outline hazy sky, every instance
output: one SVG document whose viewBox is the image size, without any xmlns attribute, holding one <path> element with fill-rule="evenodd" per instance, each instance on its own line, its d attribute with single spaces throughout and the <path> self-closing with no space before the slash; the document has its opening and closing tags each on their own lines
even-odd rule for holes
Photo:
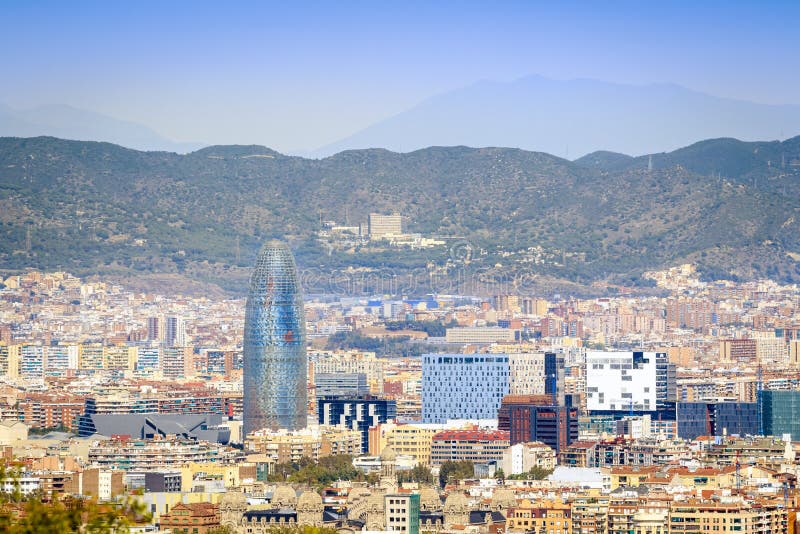
<svg viewBox="0 0 800 534">
<path fill-rule="evenodd" d="M 429 96 L 485 79 L 510 80 L 534 73 L 559 79 L 583 77 L 626 83 L 672 82 L 712 94 L 766 103 L 800 103 L 800 2 L 705 2 L 681 1 L 591 2 L 450 2 L 376 1 L 281 2 L 119 1 L 85 2 L 4 0 L 0 6 L 0 101 L 18 109 L 48 104 L 68 104 L 147 125 L 174 140 L 216 143 L 260 143 L 283 151 L 312 149 L 341 138 L 383 118 L 401 112 Z"/>
</svg>

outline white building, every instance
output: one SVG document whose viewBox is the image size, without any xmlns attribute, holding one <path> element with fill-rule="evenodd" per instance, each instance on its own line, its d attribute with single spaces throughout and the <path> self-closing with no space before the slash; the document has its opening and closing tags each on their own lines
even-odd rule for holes
<svg viewBox="0 0 800 534">
<path fill-rule="evenodd" d="M 527 443 L 520 443 L 510 446 L 504 453 L 501 465 L 504 473 L 515 475 L 529 472 L 532 468 L 536 467 L 544 469 L 554 469 L 556 465 L 556 455 L 552 448 L 540 442 L 531 442 Z"/>
<path fill-rule="evenodd" d="M 669 365 L 666 353 L 629 351 L 619 352 L 590 352 L 586 356 L 586 386 L 587 410 L 592 411 L 640 411 L 651 412 L 664 408 L 666 401 L 675 399 L 674 374 L 670 379 Z"/>
<path fill-rule="evenodd" d="M 419 532 L 420 494 L 387 494 L 384 498 L 384 512 L 385 528 L 387 532 L 398 532 L 415 533 Z"/>
</svg>

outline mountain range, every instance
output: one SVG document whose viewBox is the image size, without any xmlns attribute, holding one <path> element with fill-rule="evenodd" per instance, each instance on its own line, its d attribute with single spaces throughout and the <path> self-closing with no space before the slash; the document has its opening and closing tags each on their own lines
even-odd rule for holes
<svg viewBox="0 0 800 534">
<path fill-rule="evenodd" d="M 506 284 L 505 291 L 605 293 L 623 287 L 647 287 L 643 272 L 692 261 L 708 279 L 769 277 L 784 282 L 800 282 L 800 136 L 783 142 L 744 142 L 731 139 L 710 139 L 675 151 L 636 158 L 608 152 L 592 153 L 573 162 L 549 154 L 506 148 L 431 147 L 405 154 L 379 149 L 345 151 L 323 159 L 292 158 L 261 146 L 212 146 L 187 154 L 136 151 L 111 144 L 40 138 L 0 138 L 0 268 L 4 275 L 32 268 L 117 277 L 133 284 L 163 284 L 167 290 L 243 292 L 257 248 L 269 237 L 287 239 L 295 251 L 307 291 L 380 291 L 386 278 L 402 279 L 406 292 L 481 292 L 496 282 Z M 402 213 L 406 231 L 440 239 L 446 244 L 427 249 L 392 248 L 380 243 L 341 245 L 320 236 L 321 222 L 330 220 L 342 225 L 364 223 L 372 213 Z"/>
<path fill-rule="evenodd" d="M 297 154 L 308 157 L 323 158 L 345 150 L 379 147 L 398 152 L 408 152 L 432 146 L 512 147 L 553 154 L 569 159 L 600 150 L 636 155 L 675 150 L 701 140 L 728 137 L 751 141 L 789 138 L 800 134 L 800 105 L 768 105 L 709 95 L 672 84 L 631 85 L 587 79 L 555 80 L 539 76 L 530 76 L 509 82 L 484 81 L 427 98 L 412 107 L 319 148 Z M 135 149 L 188 153 L 206 145 L 200 143 L 179 143 L 166 138 L 147 126 L 64 105 L 53 105 L 27 110 L 15 110 L 0 104 L 0 136 L 30 137 L 44 135 L 68 139 L 104 141 Z M 215 137 L 215 132 L 210 130 L 201 135 Z M 339 131 L 346 133 L 347 125 L 338 125 Z"/>
<path fill-rule="evenodd" d="M 395 151 L 406 152 L 434 145 L 505 146 L 546 152 L 568 158 L 583 155 L 600 149 L 639 155 L 664 150 L 673 150 L 703 139 L 729 137 L 748 140 L 781 139 L 800 134 L 800 105 L 768 105 L 713 96 L 672 84 L 628 85 L 588 79 L 554 80 L 539 76 L 530 76 L 510 82 L 482 81 L 466 87 L 429 98 L 408 110 L 372 125 L 346 138 L 319 149 L 314 155 L 326 156 L 346 149 L 380 147 Z"/>
</svg>

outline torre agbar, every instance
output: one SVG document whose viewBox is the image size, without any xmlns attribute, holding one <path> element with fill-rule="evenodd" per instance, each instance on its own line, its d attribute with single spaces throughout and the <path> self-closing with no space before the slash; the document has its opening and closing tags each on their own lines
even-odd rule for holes
<svg viewBox="0 0 800 534">
<path fill-rule="evenodd" d="M 304 309 L 298 281 L 294 257 L 286 244 L 279 241 L 269 241 L 261 249 L 251 276 L 246 306 L 244 334 L 244 355 L 243 428 L 245 434 L 265 428 L 294 430 L 305 428 L 307 421 L 307 363 Z"/>
</svg>

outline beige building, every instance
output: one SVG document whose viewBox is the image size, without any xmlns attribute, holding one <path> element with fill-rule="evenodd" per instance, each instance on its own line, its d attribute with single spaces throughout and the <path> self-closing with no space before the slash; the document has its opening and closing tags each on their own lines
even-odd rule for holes
<svg viewBox="0 0 800 534">
<path fill-rule="evenodd" d="M 361 453 L 361 433 L 357 430 L 347 429 L 331 426 L 316 425 L 300 430 L 291 432 L 283 430 L 276 431 L 262 430 L 247 435 L 245 441 L 245 449 L 250 451 L 264 454 L 276 463 L 296 462 L 305 457 L 318 461 L 321 457 L 344 454 L 356 456 Z"/>
<path fill-rule="evenodd" d="M 543 352 L 536 352 L 534 353 L 521 353 L 509 354 L 509 394 L 514 395 L 543 395 L 545 392 L 545 373 L 544 368 L 545 356 Z"/>
<path fill-rule="evenodd" d="M 487 344 L 499 342 L 514 342 L 516 331 L 512 329 L 496 327 L 457 327 L 446 329 L 446 339 L 447 343 L 482 344 Z"/>
<path fill-rule="evenodd" d="M 383 215 L 375 213 L 370 213 L 368 219 L 368 233 L 370 238 L 380 238 L 389 235 L 398 235 L 402 234 L 402 216 L 398 214 L 388 215 Z"/>
<path fill-rule="evenodd" d="M 787 361 L 789 350 L 785 338 L 779 337 L 772 336 L 773 337 L 762 337 L 756 338 L 756 356 L 759 363 L 777 363 L 782 364 Z"/>
<path fill-rule="evenodd" d="M 506 520 L 506 532 L 544 532 L 548 534 L 572 534 L 572 522 L 570 505 L 560 501 L 552 501 L 548 500 L 538 501 L 534 504 L 529 500 L 525 499 L 516 506 L 508 510 L 508 516 Z"/>
<path fill-rule="evenodd" d="M 414 457 L 417 464 L 430 467 L 431 455 L 431 447 L 433 436 L 446 426 L 435 424 L 400 424 L 389 422 L 380 425 L 370 430 L 370 454 L 379 455 L 387 446 L 391 446 L 398 455 L 406 455 Z"/>
<path fill-rule="evenodd" d="M 0 445 L 12 445 L 14 442 L 26 440 L 28 439 L 28 426 L 20 421 L 0 421 Z"/>
<path fill-rule="evenodd" d="M 786 532 L 787 512 L 781 503 L 768 501 L 750 504 L 734 502 L 730 503 L 689 501 L 685 503 L 674 503 L 670 515 L 670 533 L 677 534 L 687 532 L 734 532 L 743 534 L 770 533 Z"/>
<path fill-rule="evenodd" d="M 14 379 L 19 377 L 20 349 L 20 345 L 8 345 L 0 344 L 0 376 L 4 376 L 8 378 Z"/>
</svg>

